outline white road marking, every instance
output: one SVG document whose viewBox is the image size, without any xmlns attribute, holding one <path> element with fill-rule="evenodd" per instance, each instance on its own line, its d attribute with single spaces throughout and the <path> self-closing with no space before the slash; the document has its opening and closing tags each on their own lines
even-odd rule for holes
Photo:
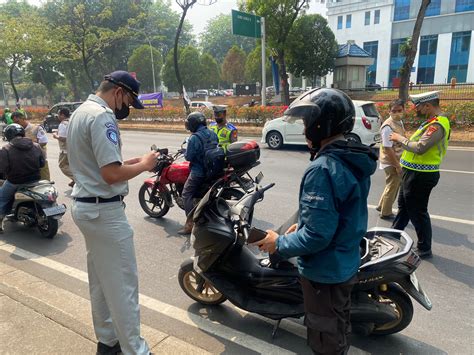
<svg viewBox="0 0 474 355">
<path fill-rule="evenodd" d="M 263 354 L 295 354 L 285 349 L 219 323 L 179 308 L 144 295 L 140 293 L 140 304 L 145 307 L 193 327 L 195 327 L 214 335 L 228 340 L 247 348 Z M 42 256 L 28 251 L 7 243 L 0 244 L 0 250 L 7 252 L 62 273 L 79 280 L 88 283 L 88 278 L 87 273 L 83 271 Z"/>
<path fill-rule="evenodd" d="M 470 147 L 466 146 L 467 147 L 461 146 L 448 146 L 448 152 L 449 150 L 456 151 L 461 151 L 470 152 L 474 152 L 474 147 Z"/>
<path fill-rule="evenodd" d="M 439 170 L 442 172 L 448 172 L 455 173 L 470 174 L 474 174 L 474 172 L 468 171 L 453 170 L 441 169 Z"/>
<path fill-rule="evenodd" d="M 439 220 L 457 223 L 470 225 L 474 225 L 474 221 L 472 220 L 468 220 L 450 217 L 437 215 L 430 214 L 430 218 Z M 368 204 L 370 205 L 367 206 L 371 209 L 375 209 L 377 206 Z M 397 211 L 397 209 L 394 209 L 394 211 Z"/>
</svg>

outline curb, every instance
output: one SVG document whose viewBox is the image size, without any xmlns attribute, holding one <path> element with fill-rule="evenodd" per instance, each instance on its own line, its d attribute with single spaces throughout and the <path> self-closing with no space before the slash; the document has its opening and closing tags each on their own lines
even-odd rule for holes
<svg viewBox="0 0 474 355">
<path fill-rule="evenodd" d="M 94 347 L 97 342 L 93 328 L 90 304 L 88 300 L 66 290 L 62 289 L 32 275 L 6 264 L 0 262 L 0 296 L 4 295 L 24 306 L 83 338 L 84 347 Z M 151 351 L 155 353 L 164 354 L 210 354 L 208 351 L 169 335 L 146 325 L 141 324 L 141 334 L 147 341 Z M 23 352 L 20 346 L 17 351 Z M 43 338 L 41 342 L 49 341 Z M 16 344 L 21 344 L 20 338 Z M 41 353 L 40 348 L 37 353 Z M 83 351 L 78 349 L 79 353 Z"/>
</svg>

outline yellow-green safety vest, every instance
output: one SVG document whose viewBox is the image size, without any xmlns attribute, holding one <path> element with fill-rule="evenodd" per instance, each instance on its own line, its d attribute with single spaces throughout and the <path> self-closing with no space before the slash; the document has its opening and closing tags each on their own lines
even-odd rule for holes
<svg viewBox="0 0 474 355">
<path fill-rule="evenodd" d="M 220 128 L 216 125 L 210 125 L 210 129 L 214 132 L 215 132 L 218 137 L 219 142 L 219 146 L 224 149 L 225 152 L 227 150 L 227 146 L 231 143 L 231 137 L 233 130 L 230 129 L 226 126 L 223 127 L 219 129 Z"/>
<path fill-rule="evenodd" d="M 418 154 L 405 150 L 402 155 L 400 162 L 401 166 L 411 170 L 426 172 L 434 172 L 439 171 L 440 165 L 446 153 L 450 134 L 450 127 L 449 118 L 442 116 L 437 116 L 437 117 L 424 123 L 410 138 L 410 141 L 418 141 L 429 127 L 434 124 L 440 124 L 443 128 L 445 132 L 444 138 L 423 154 Z"/>
</svg>

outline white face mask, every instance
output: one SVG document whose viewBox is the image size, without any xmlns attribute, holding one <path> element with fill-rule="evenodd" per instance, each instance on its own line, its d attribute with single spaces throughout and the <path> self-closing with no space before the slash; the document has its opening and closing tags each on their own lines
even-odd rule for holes
<svg viewBox="0 0 474 355">
<path fill-rule="evenodd" d="M 404 117 L 404 113 L 391 113 L 391 115 L 390 115 L 393 120 L 397 121 L 401 121 Z"/>
</svg>

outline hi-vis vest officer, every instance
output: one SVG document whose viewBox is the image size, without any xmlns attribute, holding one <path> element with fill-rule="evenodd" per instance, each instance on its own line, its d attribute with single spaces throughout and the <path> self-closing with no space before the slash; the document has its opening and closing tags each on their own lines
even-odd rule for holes
<svg viewBox="0 0 474 355">
<path fill-rule="evenodd" d="M 226 108 L 221 106 L 215 106 L 214 108 L 215 122 L 210 124 L 209 128 L 217 134 L 219 141 L 219 146 L 224 149 L 225 153 L 227 150 L 227 146 L 232 143 L 236 142 L 238 138 L 238 132 L 236 127 L 232 123 L 227 123 L 226 116 Z"/>
<path fill-rule="evenodd" d="M 138 109 L 144 109 L 138 98 L 139 83 L 126 71 L 117 71 L 105 76 L 95 95 L 89 95 L 88 99 L 75 111 L 70 120 L 67 136 L 69 164 L 74 177 L 72 217 L 85 239 L 91 304 L 94 327 L 98 341 L 97 354 L 113 354 L 117 353 L 146 355 L 150 353 L 148 345 L 140 335 L 140 321 L 137 268 L 133 240 L 133 231 L 125 215 L 123 199 L 128 193 L 128 180 L 143 172 L 152 170 L 156 163 L 157 153 L 152 152 L 140 157 L 123 161 L 121 150 L 122 143 L 116 119 L 122 119 L 128 116 L 130 105 Z"/>
<path fill-rule="evenodd" d="M 391 141 L 400 142 L 405 150 L 400 161 L 403 171 L 402 181 L 398 200 L 399 210 L 391 228 L 403 230 L 410 220 L 415 228 L 418 239 L 417 251 L 421 258 L 431 257 L 432 231 L 430 219 L 428 212 L 428 202 L 431 191 L 437 184 L 440 176 L 439 169 L 447 150 L 450 133 L 450 124 L 448 118 L 442 115 L 439 103 L 439 91 L 435 91 L 409 96 L 416 107 L 417 115 L 427 119 L 409 139 L 394 132 L 391 136 Z"/>
</svg>

